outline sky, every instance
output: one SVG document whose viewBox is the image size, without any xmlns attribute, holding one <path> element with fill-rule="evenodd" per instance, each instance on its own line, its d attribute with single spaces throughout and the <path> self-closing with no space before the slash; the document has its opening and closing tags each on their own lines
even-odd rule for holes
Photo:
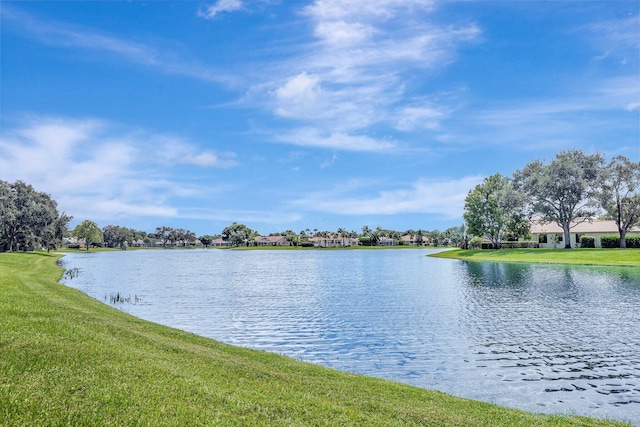
<svg viewBox="0 0 640 427">
<path fill-rule="evenodd" d="M 11 183 L 21 179 L 56 199 L 59 209 L 74 217 L 71 227 L 87 218 L 102 227 L 112 224 L 150 232 L 160 225 L 190 229 L 198 235 L 219 233 L 235 221 L 265 234 L 287 230 L 361 230 L 363 226 L 397 230 L 436 230 L 461 225 L 465 195 L 485 178 L 497 172 L 508 176 L 534 159 L 551 160 L 559 150 L 577 149 L 640 161 L 640 1 L 538 1 L 338 0 L 96 1 L 0 1 L 0 179 Z"/>
</svg>

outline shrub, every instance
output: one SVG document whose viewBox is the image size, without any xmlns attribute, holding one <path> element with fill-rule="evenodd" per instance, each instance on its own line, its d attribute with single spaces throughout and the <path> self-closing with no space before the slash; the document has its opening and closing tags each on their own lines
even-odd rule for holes
<svg viewBox="0 0 640 427">
<path fill-rule="evenodd" d="M 601 244 L 602 248 L 620 248 L 620 237 L 611 235 L 612 236 L 601 236 Z M 640 236 L 626 236 L 626 248 L 640 248 Z"/>
<path fill-rule="evenodd" d="M 70 249 L 80 249 L 80 244 L 69 244 L 67 247 Z"/>
<path fill-rule="evenodd" d="M 373 244 L 372 239 L 369 237 L 360 237 L 359 240 L 360 241 L 360 245 L 365 246 L 372 246 Z"/>
<path fill-rule="evenodd" d="M 315 244 L 311 241 L 303 241 L 299 243 L 299 246 L 304 247 L 313 247 L 314 245 Z"/>
<path fill-rule="evenodd" d="M 580 239 L 580 247 L 583 248 L 595 248 L 595 237 L 591 236 L 581 236 Z"/>
<path fill-rule="evenodd" d="M 538 242 L 530 241 L 509 241 L 505 242 L 501 242 L 501 248 L 506 249 L 520 249 L 532 248 L 536 248 L 540 247 Z"/>
<path fill-rule="evenodd" d="M 627 248 L 636 248 L 640 249 L 640 236 L 629 236 L 627 237 L 626 238 L 626 244 Z"/>
<path fill-rule="evenodd" d="M 620 237 L 618 236 L 611 235 L 607 236 L 602 236 L 600 240 L 601 242 L 601 247 L 604 248 L 619 248 L 620 246 Z"/>
<path fill-rule="evenodd" d="M 473 237 L 469 242 L 469 248 L 472 249 L 480 249 L 482 246 L 482 238 L 478 237 Z"/>
</svg>

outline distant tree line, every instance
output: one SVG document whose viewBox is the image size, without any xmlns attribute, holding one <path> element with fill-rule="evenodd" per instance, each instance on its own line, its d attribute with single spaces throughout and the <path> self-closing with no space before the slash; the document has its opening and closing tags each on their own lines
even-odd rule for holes
<svg viewBox="0 0 640 427">
<path fill-rule="evenodd" d="M 532 218 L 544 223 L 555 223 L 563 229 L 565 248 L 570 248 L 570 228 L 582 222 L 591 221 L 596 217 L 615 220 L 620 236 L 620 248 L 626 248 L 626 232 L 640 222 L 640 162 L 635 163 L 623 156 L 614 156 L 608 164 L 600 153 L 588 155 L 579 149 L 558 152 L 554 159 L 548 163 L 538 160 L 529 163 L 522 169 L 515 172 L 511 178 L 497 174 L 490 176 L 469 192 L 465 200 L 464 218 L 468 234 L 489 239 L 496 250 L 508 236 L 524 237 L 528 235 Z"/>
<path fill-rule="evenodd" d="M 14 251 L 39 248 L 55 249 L 63 245 L 63 238 L 75 238 L 77 243 L 71 243 L 70 247 L 80 248 L 105 247 L 126 249 L 133 246 L 192 246 L 198 243 L 206 247 L 219 238 L 231 246 L 250 246 L 256 244 L 256 238 L 261 234 L 243 224 L 234 223 L 224 228 L 219 234 L 196 236 L 195 232 L 182 228 L 175 228 L 168 226 L 159 226 L 151 233 L 118 225 L 110 225 L 100 228 L 94 221 L 84 220 L 71 230 L 67 229 L 72 217 L 57 210 L 57 204 L 48 194 L 37 191 L 30 185 L 20 181 L 13 183 L 0 181 L 0 251 Z M 393 239 L 400 245 L 404 244 L 403 236 L 410 235 L 413 243 L 418 245 L 429 244 L 436 246 L 457 245 L 464 237 L 464 226 L 451 227 L 444 231 L 434 230 L 411 229 L 403 231 L 384 229 L 379 226 L 373 229 L 366 225 L 358 232 L 342 228 L 332 231 L 306 228 L 297 232 L 290 229 L 269 235 L 283 235 L 293 246 L 307 246 L 312 245 L 311 239 L 315 237 L 334 238 L 338 237 L 358 239 L 360 244 L 374 246 L 379 244 L 384 239 Z"/>
<path fill-rule="evenodd" d="M 174 228 L 167 226 L 158 226 L 152 234 L 146 232 L 116 225 L 108 225 L 101 229 L 93 221 L 85 220 L 68 233 L 68 235 L 77 238 L 88 250 L 92 247 L 99 247 L 120 248 L 124 250 L 132 246 L 142 246 L 183 247 L 192 246 L 198 243 L 206 247 L 210 246 L 217 238 L 234 247 L 256 245 L 256 238 L 262 235 L 258 231 L 251 229 L 247 225 L 235 222 L 223 229 L 220 234 L 196 236 L 194 232 L 181 228 Z M 401 231 L 379 228 L 372 229 L 365 225 L 360 233 L 340 228 L 334 231 L 305 229 L 298 232 L 289 229 L 279 232 L 271 232 L 268 236 L 285 236 L 288 242 L 293 246 L 310 246 L 311 238 L 316 237 L 336 238 L 341 237 L 358 239 L 361 245 L 368 246 L 377 246 L 383 238 L 394 239 L 400 245 L 404 244 L 402 237 L 406 235 L 410 235 L 413 243 L 417 245 L 429 244 L 433 246 L 441 246 L 458 245 L 464 238 L 464 225 L 449 228 L 442 232 L 438 230 L 429 231 L 420 229 L 416 231 L 412 229 Z"/>
</svg>

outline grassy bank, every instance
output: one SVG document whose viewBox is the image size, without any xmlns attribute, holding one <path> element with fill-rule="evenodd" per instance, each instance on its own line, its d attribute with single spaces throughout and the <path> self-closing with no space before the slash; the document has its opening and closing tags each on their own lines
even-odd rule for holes
<svg viewBox="0 0 640 427">
<path fill-rule="evenodd" d="M 138 319 L 103 304 L 73 289 L 57 284 L 61 274 L 53 255 L 32 253 L 28 254 L 0 254 L 0 425 L 7 426 L 36 425 L 154 425 L 294 425 L 346 425 L 569 426 L 601 426 L 622 424 L 578 417 L 542 416 L 459 398 L 387 381 L 335 371 L 269 353 L 238 348 Z"/>
<path fill-rule="evenodd" d="M 588 265 L 619 266 L 640 266 L 640 250 L 636 249 L 503 249 L 499 250 L 453 250 L 441 252 L 429 255 L 434 257 L 475 261 L 515 262 L 522 263 L 542 263 Z"/>
</svg>

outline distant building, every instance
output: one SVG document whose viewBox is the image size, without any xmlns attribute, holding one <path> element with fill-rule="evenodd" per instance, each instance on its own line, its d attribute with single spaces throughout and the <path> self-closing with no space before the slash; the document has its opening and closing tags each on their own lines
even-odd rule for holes
<svg viewBox="0 0 640 427">
<path fill-rule="evenodd" d="M 332 235 L 327 237 L 319 236 L 313 237 L 309 240 L 314 243 L 314 247 L 345 247 L 358 246 L 359 240 L 354 238 L 341 236 L 342 235 Z"/>
<path fill-rule="evenodd" d="M 257 246 L 290 246 L 291 242 L 287 240 L 286 236 L 277 235 L 275 236 L 259 236 L 255 238 L 255 242 Z"/>
</svg>

